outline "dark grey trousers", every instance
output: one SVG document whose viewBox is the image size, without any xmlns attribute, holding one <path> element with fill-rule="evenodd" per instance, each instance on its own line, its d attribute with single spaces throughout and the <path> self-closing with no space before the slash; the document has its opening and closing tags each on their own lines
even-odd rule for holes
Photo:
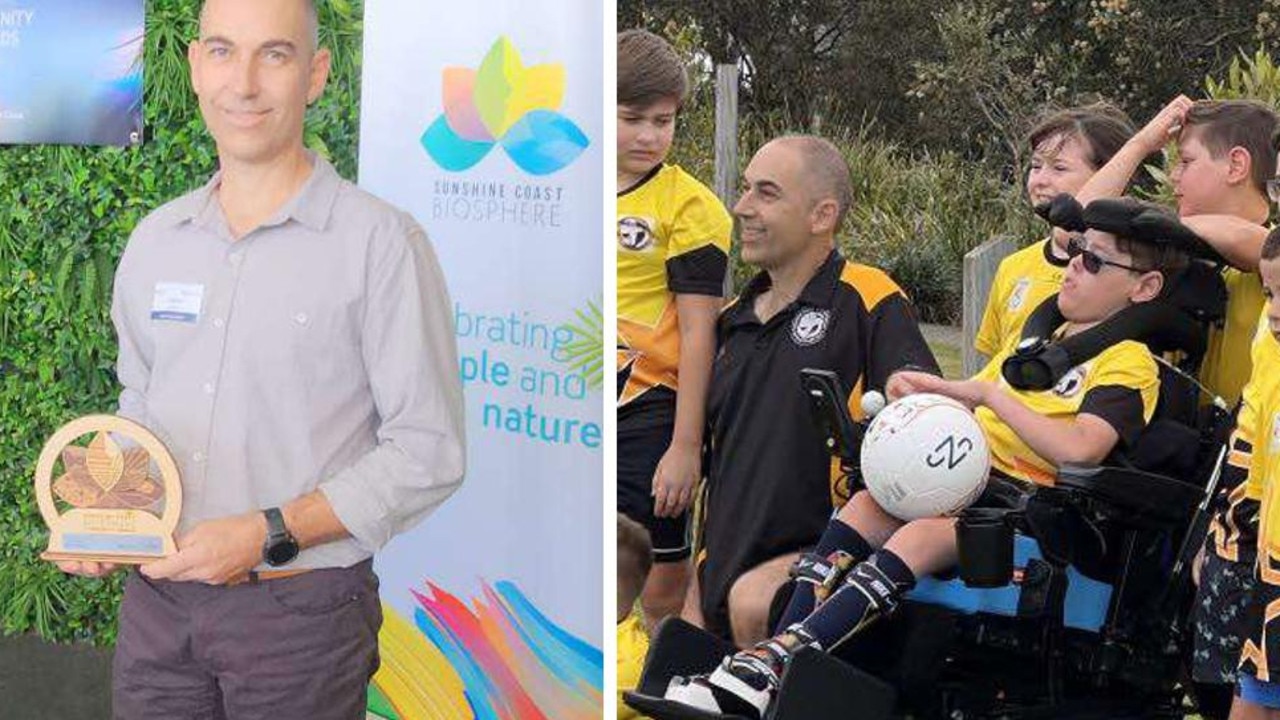
<svg viewBox="0 0 1280 720">
<path fill-rule="evenodd" d="M 228 587 L 150 580 L 132 571 L 125 586 L 113 672 L 113 701 L 116 720 L 259 720 L 364 720 L 368 682 L 378 667 L 377 638 L 382 619 L 377 580 L 369 560 L 348 568 L 317 570 L 294 576 Z"/>
</svg>

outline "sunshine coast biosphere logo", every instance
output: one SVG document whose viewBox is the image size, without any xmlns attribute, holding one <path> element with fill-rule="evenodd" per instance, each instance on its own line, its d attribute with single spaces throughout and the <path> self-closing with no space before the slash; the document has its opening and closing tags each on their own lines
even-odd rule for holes
<svg viewBox="0 0 1280 720">
<path fill-rule="evenodd" d="M 515 164 L 532 175 L 550 175 L 571 164 L 589 144 L 588 138 L 576 124 L 557 111 L 563 100 L 566 78 L 564 65 L 556 63 L 524 66 L 515 46 L 505 37 L 500 37 L 492 46 L 478 68 L 448 67 L 443 70 L 443 112 L 422 135 L 421 142 L 434 161 L 447 171 L 458 172 L 471 168 L 487 155 L 495 145 L 500 145 Z"/>
</svg>

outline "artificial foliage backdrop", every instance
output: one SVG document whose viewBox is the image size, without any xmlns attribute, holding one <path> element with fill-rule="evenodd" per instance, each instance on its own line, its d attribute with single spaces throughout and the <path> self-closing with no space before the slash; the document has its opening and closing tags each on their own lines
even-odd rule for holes
<svg viewBox="0 0 1280 720">
<path fill-rule="evenodd" d="M 105 580 L 70 578 L 39 558 L 47 537 L 31 490 L 34 465 L 46 437 L 73 416 L 115 410 L 119 390 L 114 376 L 115 340 L 109 317 L 112 276 L 131 230 L 146 213 L 205 182 L 216 169 L 216 152 L 202 121 L 190 86 L 186 56 L 187 44 L 196 37 L 199 0 L 148 0 L 144 62 L 145 144 L 131 149 L 39 146 L 0 147 L 0 627 L 6 634 L 36 632 L 49 640 L 112 643 L 122 574 Z M 362 6 L 361 0 L 328 0 L 320 4 L 321 42 L 334 53 L 328 90 L 307 114 L 306 144 L 331 160 L 342 176 L 355 180 Z"/>
</svg>

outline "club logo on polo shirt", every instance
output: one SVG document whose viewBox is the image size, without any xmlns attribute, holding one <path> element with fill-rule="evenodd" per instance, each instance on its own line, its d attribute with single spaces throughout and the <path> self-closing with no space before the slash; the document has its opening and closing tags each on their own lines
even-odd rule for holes
<svg viewBox="0 0 1280 720">
<path fill-rule="evenodd" d="M 1023 305 L 1031 282 L 1029 278 L 1024 277 L 1018 280 L 1014 287 L 1007 304 L 1007 309 L 1011 311 L 1018 311 Z"/>
<path fill-rule="evenodd" d="M 649 219 L 631 216 L 619 218 L 617 232 L 619 246 L 626 250 L 635 251 L 646 251 L 654 245 L 654 234 Z"/>
<path fill-rule="evenodd" d="M 791 328 L 791 336 L 795 344 L 799 346 L 807 346 L 815 344 L 825 337 L 830 317 L 830 311 L 819 309 L 810 308 L 799 311 L 793 320 Z"/>
<path fill-rule="evenodd" d="M 1083 387 L 1086 374 L 1085 366 L 1077 366 L 1068 371 L 1053 388 L 1053 392 L 1059 396 L 1065 398 L 1069 398 L 1078 394 Z"/>
</svg>

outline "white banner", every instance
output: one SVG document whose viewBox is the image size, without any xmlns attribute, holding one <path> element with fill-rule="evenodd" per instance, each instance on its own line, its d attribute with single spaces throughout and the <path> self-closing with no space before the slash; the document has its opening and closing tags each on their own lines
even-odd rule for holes
<svg viewBox="0 0 1280 720">
<path fill-rule="evenodd" d="M 383 634 L 384 669 L 374 681 L 370 712 L 381 717 L 413 717 L 412 697 L 432 697 L 436 712 L 453 705 L 456 717 L 579 718 L 601 716 L 603 427 L 601 390 L 602 136 L 601 4 L 579 0 L 481 0 L 450 12 L 412 0 L 368 0 L 366 4 L 359 176 L 361 186 L 414 214 L 427 230 L 449 281 L 467 401 L 468 469 L 463 489 L 420 527 L 396 540 L 376 559 L 389 620 Z M 417 671 L 387 669 L 389 653 L 394 666 L 412 662 Z"/>
</svg>

